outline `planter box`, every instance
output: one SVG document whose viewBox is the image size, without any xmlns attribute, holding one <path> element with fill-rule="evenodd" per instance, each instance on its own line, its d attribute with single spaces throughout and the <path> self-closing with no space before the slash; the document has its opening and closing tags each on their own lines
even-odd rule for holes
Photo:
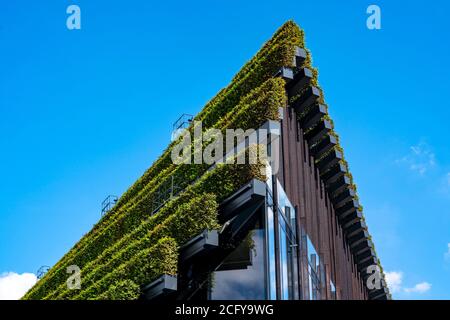
<svg viewBox="0 0 450 320">
<path fill-rule="evenodd" d="M 344 176 L 347 172 L 347 168 L 343 163 L 339 162 L 339 163 L 332 167 L 327 171 L 321 174 L 320 176 L 321 178 L 324 182 L 327 188 L 328 188 L 329 185 L 333 183 L 338 179 Z"/>
<path fill-rule="evenodd" d="M 304 134 L 305 139 L 307 140 L 309 145 L 312 145 L 324 138 L 327 135 L 329 135 L 329 133 L 332 129 L 332 126 L 330 122 L 326 120 L 319 122 L 313 129 Z"/>
<path fill-rule="evenodd" d="M 334 182 L 328 185 L 327 186 L 327 190 L 330 195 L 331 195 L 331 199 L 334 199 L 340 192 L 349 187 L 351 182 L 349 177 L 345 175 L 344 175 L 338 179 Z M 336 205 L 334 209 L 337 209 Z"/>
<path fill-rule="evenodd" d="M 370 266 L 377 265 L 378 261 L 378 260 L 375 254 L 371 254 L 375 251 L 372 249 L 368 249 L 370 250 L 367 250 L 363 253 L 360 254 L 362 255 L 365 253 L 369 255 L 359 261 L 358 260 L 357 266 L 360 271 L 367 274 L 367 268 Z"/>
<path fill-rule="evenodd" d="M 321 104 L 317 104 L 312 107 L 309 110 L 305 116 L 300 120 L 300 124 L 303 129 L 306 130 L 313 127 L 318 124 L 318 123 L 327 113 L 327 108 L 325 105 Z"/>
<path fill-rule="evenodd" d="M 369 236 L 369 232 L 368 234 L 367 230 L 361 229 L 361 230 L 352 236 L 351 237 L 347 237 L 347 240 L 350 245 L 359 241 L 362 239 L 370 237 Z"/>
<path fill-rule="evenodd" d="M 363 215 L 362 216 L 362 212 L 357 209 L 353 208 L 352 207 L 349 214 L 342 218 L 341 216 L 339 219 L 339 221 L 343 227 L 344 231 L 345 230 L 347 226 L 351 225 L 361 220 Z"/>
<path fill-rule="evenodd" d="M 306 50 L 302 48 L 298 47 L 295 47 L 294 65 L 297 67 L 301 67 L 307 56 Z"/>
<path fill-rule="evenodd" d="M 292 106 L 298 114 L 302 113 L 306 107 L 313 105 L 319 99 L 321 94 L 319 89 L 318 88 L 314 86 L 310 86 L 292 105 Z"/>
<path fill-rule="evenodd" d="M 185 262 L 192 259 L 203 257 L 209 253 L 213 250 L 219 247 L 219 230 L 204 230 L 202 233 L 192 239 L 180 248 L 180 261 Z"/>
<path fill-rule="evenodd" d="M 167 295 L 176 291 L 177 289 L 177 277 L 170 275 L 162 275 L 161 277 L 144 287 L 143 291 L 145 299 L 150 300 L 163 297 Z"/>
<path fill-rule="evenodd" d="M 354 255 L 356 255 L 360 254 L 366 250 L 373 249 L 373 244 L 371 240 L 367 239 L 364 239 L 351 245 L 350 248 Z"/>
<path fill-rule="evenodd" d="M 377 260 L 376 256 L 370 256 L 370 257 L 366 259 L 362 262 L 360 262 L 357 266 L 361 273 L 366 273 L 367 275 L 367 268 L 370 266 L 377 265 L 378 263 L 378 258 Z"/>
<path fill-rule="evenodd" d="M 386 288 L 388 287 L 382 287 L 381 289 L 377 290 L 373 290 L 369 292 L 369 298 L 372 300 L 388 300 L 389 290 Z"/>
<path fill-rule="evenodd" d="M 291 68 L 283 67 L 282 67 L 275 73 L 274 77 L 279 77 L 283 78 L 286 82 L 287 83 L 291 82 L 294 78 L 294 72 Z"/>
<path fill-rule="evenodd" d="M 343 230 L 348 236 L 352 236 L 355 232 L 357 232 L 362 229 L 367 230 L 367 226 L 363 219 L 358 221 L 356 221 L 352 224 L 347 226 L 347 228 Z"/>
<path fill-rule="evenodd" d="M 335 208 L 339 208 L 343 206 L 354 198 L 356 194 L 354 190 L 349 188 L 346 188 L 346 189 L 336 194 L 331 201 L 332 201 L 335 207 Z"/>
<path fill-rule="evenodd" d="M 343 156 L 341 152 L 335 149 L 333 149 L 333 150 L 319 161 L 316 165 L 321 173 L 326 171 L 335 165 L 343 159 Z"/>
<path fill-rule="evenodd" d="M 376 256 L 375 252 L 372 248 L 368 248 L 370 249 L 364 251 L 357 255 L 355 255 L 355 261 L 357 264 L 361 262 L 363 262 L 368 258 L 372 257 L 373 255 L 374 257 Z"/>
<path fill-rule="evenodd" d="M 345 219 L 349 216 L 353 215 L 355 210 L 356 211 L 357 211 L 359 207 L 359 202 L 356 200 L 351 200 L 353 201 L 349 202 L 343 206 L 335 210 L 340 219 Z"/>
<path fill-rule="evenodd" d="M 290 96 L 294 96 L 300 93 L 303 88 L 310 84 L 311 81 L 313 77 L 313 74 L 311 70 L 307 68 L 302 68 L 295 74 L 293 80 L 288 83 L 287 82 L 286 88 L 289 93 Z"/>
<path fill-rule="evenodd" d="M 223 223 L 245 209 L 264 199 L 266 195 L 266 185 L 264 182 L 254 179 L 247 184 L 221 203 L 219 209 L 219 222 Z"/>
</svg>

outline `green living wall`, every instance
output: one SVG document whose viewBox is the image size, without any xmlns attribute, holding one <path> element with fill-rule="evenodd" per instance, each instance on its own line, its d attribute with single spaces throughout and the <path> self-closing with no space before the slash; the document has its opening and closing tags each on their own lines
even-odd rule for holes
<svg viewBox="0 0 450 320">
<path fill-rule="evenodd" d="M 220 165 L 209 171 L 209 165 L 174 165 L 171 160 L 171 151 L 178 141 L 172 142 L 154 164 L 122 196 L 114 207 L 25 295 L 24 299 L 134 299 L 140 295 L 140 286 L 148 283 L 163 274 L 177 274 L 178 248 L 191 238 L 205 229 L 218 228 L 217 215 L 218 204 L 252 178 L 264 179 L 260 165 Z M 203 123 L 203 130 L 214 128 L 224 131 L 228 128 L 258 128 L 267 120 L 279 120 L 279 108 L 286 106 L 285 82 L 280 78 L 273 78 L 274 74 L 283 66 L 293 67 L 295 47 L 303 47 L 303 33 L 294 22 L 286 22 L 248 63 L 241 69 L 228 86 L 220 91 L 202 110 L 194 119 Z M 153 212 L 153 204 L 161 187 L 174 177 L 179 181 L 182 191 L 169 199 L 157 212 Z M 71 264 L 81 267 L 82 290 L 68 290 L 66 283 L 68 276 L 66 270 Z"/>
<path fill-rule="evenodd" d="M 212 170 L 207 164 L 176 165 L 172 163 L 171 153 L 175 145 L 181 141 L 182 137 L 171 143 L 153 164 L 121 197 L 117 203 L 54 267 L 25 295 L 23 299 L 136 299 L 141 293 L 141 286 L 149 283 L 163 274 L 177 274 L 178 248 L 203 230 L 219 228 L 217 216 L 218 204 L 252 178 L 263 179 L 261 164 L 249 165 L 219 165 Z M 284 79 L 274 76 L 281 67 L 308 68 L 313 72 L 312 85 L 318 86 L 318 72 L 312 65 L 311 56 L 307 50 L 307 57 L 302 66 L 295 66 L 295 47 L 305 48 L 303 32 L 294 22 L 288 20 L 259 51 L 235 76 L 229 85 L 208 102 L 194 120 L 202 121 L 203 129 L 215 128 L 224 132 L 228 128 L 239 128 L 243 129 L 258 128 L 268 120 L 279 120 L 279 108 L 294 102 L 303 92 L 287 101 Z M 79 291 L 67 289 L 67 268 L 70 264 L 81 267 L 82 287 Z M 171 196 L 156 212 L 154 205 L 162 188 L 173 180 L 177 180 L 180 192 Z M 352 176 L 348 173 L 352 188 L 356 191 Z M 304 128 L 305 134 L 315 128 Z M 320 103 L 325 104 L 324 97 L 320 96 Z M 327 114 L 324 119 L 333 123 Z M 342 159 L 342 164 L 348 168 L 347 162 Z M 331 134 L 340 139 L 333 129 Z M 336 149 L 343 152 L 338 142 Z M 188 131 L 193 132 L 193 126 Z"/>
</svg>

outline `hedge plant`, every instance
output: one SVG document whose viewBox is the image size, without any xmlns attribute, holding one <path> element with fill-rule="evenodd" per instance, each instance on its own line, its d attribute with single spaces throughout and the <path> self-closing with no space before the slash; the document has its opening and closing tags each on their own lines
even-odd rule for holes
<svg viewBox="0 0 450 320">
<path fill-rule="evenodd" d="M 172 177 L 165 170 L 155 178 L 154 184 L 148 184 L 146 191 L 136 202 L 131 201 L 119 210 L 110 222 L 102 231 L 92 236 L 88 239 L 83 247 L 78 249 L 76 253 L 70 258 L 66 258 L 65 263 L 60 263 L 53 268 L 52 281 L 63 283 L 66 277 L 65 266 L 73 264 L 80 265 L 84 265 L 87 261 L 91 261 L 107 247 L 119 239 L 141 221 L 150 214 L 149 209 L 154 198 L 153 196 L 158 190 L 159 186 L 163 184 Z M 254 126 L 258 127 L 268 120 L 278 120 L 279 116 L 278 112 L 278 108 L 285 105 L 284 81 L 280 79 L 270 79 L 258 88 L 251 91 L 248 95 L 243 98 L 241 102 L 216 124 L 215 127 L 220 128 L 225 133 L 225 128 L 241 128 L 245 130 Z M 173 169 L 171 174 L 176 174 L 180 180 L 184 183 L 183 188 L 194 180 L 208 169 L 209 165 L 201 164 L 203 165 L 173 165 Z M 43 287 L 40 291 L 47 291 L 47 288 Z M 47 284 L 50 279 L 46 279 Z M 38 288 L 33 291 L 39 290 L 39 286 Z"/>
<path fill-rule="evenodd" d="M 107 287 L 109 283 L 115 283 L 116 278 L 109 275 L 114 274 L 115 270 L 120 270 L 119 262 L 127 261 L 127 257 L 132 257 L 136 254 L 139 255 L 149 244 L 154 243 L 156 239 L 167 234 L 172 234 L 178 241 L 178 243 L 183 244 L 198 233 L 205 228 L 215 228 L 219 227 L 216 220 L 217 215 L 212 213 L 216 212 L 217 208 L 213 203 L 213 196 L 204 194 L 202 199 L 206 199 L 210 198 L 212 209 L 211 208 L 210 219 L 203 217 L 203 226 L 198 217 L 192 214 L 196 211 L 203 202 L 197 198 L 195 207 L 188 204 L 182 205 L 178 214 L 172 215 L 164 221 L 157 225 L 151 233 L 146 237 L 136 241 L 115 255 L 105 266 L 96 268 L 92 274 L 100 273 L 97 278 L 101 280 L 89 283 L 85 290 L 85 283 L 82 291 L 73 298 L 78 299 L 84 299 L 94 297 L 98 294 L 97 287 Z M 198 195 L 201 189 L 212 191 L 219 192 L 221 202 L 244 183 L 252 178 L 257 178 L 263 181 L 266 177 L 261 174 L 263 166 L 262 164 L 248 165 L 229 165 L 221 164 L 214 170 L 207 173 L 194 185 L 186 190 L 180 197 L 180 201 L 185 200 L 184 197 Z M 151 280 L 142 280 L 136 283 L 146 284 Z M 193 212 L 181 213 L 187 210 L 192 210 Z M 235 168 L 230 170 L 230 166 Z M 253 149 L 249 152 L 255 152 Z M 148 279 L 141 275 L 144 279 Z"/>
<path fill-rule="evenodd" d="M 233 106 L 237 104 L 241 97 L 255 88 L 271 77 L 280 67 L 287 66 L 292 66 L 294 57 L 294 46 L 304 47 L 303 32 L 294 22 L 288 20 L 263 47 L 238 73 L 233 79 L 229 86 L 219 92 L 203 109 L 195 119 L 202 120 L 209 118 L 211 122 L 216 122 Z M 146 183 L 160 171 L 169 165 L 168 156 L 174 144 L 173 142 L 163 154 L 126 193 L 119 199 L 118 206 L 125 203 L 147 184 Z M 215 117 L 208 114 L 215 114 Z"/>
<path fill-rule="evenodd" d="M 282 66 L 293 66 L 295 46 L 303 47 L 303 32 L 292 22 L 288 22 L 279 29 L 272 38 L 262 48 L 253 59 L 249 61 L 233 79 L 229 86 L 222 90 L 207 104 L 195 119 L 203 121 L 204 128 L 213 127 L 223 130 L 227 128 L 256 128 L 268 120 L 278 120 L 278 108 L 285 105 L 284 82 L 279 79 L 272 79 L 273 74 Z M 151 213 L 149 209 L 149 204 L 152 200 L 152 196 L 162 184 L 176 174 L 187 184 L 192 182 L 204 173 L 208 166 L 173 166 L 170 158 L 171 150 L 176 142 L 172 142 L 162 155 L 146 172 L 119 200 L 118 204 L 53 267 L 30 291 L 25 298 L 36 299 L 46 297 L 55 297 L 62 291 L 58 290 L 64 286 L 67 275 L 65 271 L 68 265 L 75 264 L 86 267 L 99 259 L 104 259 L 103 252 L 107 252 L 111 248 L 129 233 L 146 220 Z M 217 192 L 225 194 L 235 188 L 241 187 L 233 184 L 239 180 L 242 185 L 242 177 L 250 178 L 250 175 L 239 176 L 240 173 L 234 175 L 234 181 L 225 182 Z M 231 178 L 238 170 L 228 167 L 216 169 L 228 173 Z M 214 191 L 214 183 L 210 180 L 205 180 L 204 184 Z M 219 200 L 223 194 L 218 194 Z"/>
<path fill-rule="evenodd" d="M 155 215 L 150 217 L 143 224 L 142 228 L 138 226 L 134 232 L 130 231 L 123 240 L 115 245 L 110 243 L 111 247 L 104 252 L 104 257 L 100 257 L 100 260 L 94 260 L 91 265 L 96 265 L 99 261 L 103 261 L 109 257 L 134 237 L 139 238 L 152 226 L 161 224 L 168 215 L 176 211 L 179 206 L 185 203 L 189 206 L 189 201 L 206 192 L 215 194 L 217 198 L 217 202 L 221 202 L 244 184 L 253 178 L 261 180 L 265 180 L 265 176 L 263 173 L 263 165 L 260 163 L 252 165 L 240 165 L 236 164 L 232 165 L 218 165 L 215 169 L 208 172 L 201 177 L 196 183 L 189 186 L 178 196 L 170 201 Z M 41 299 L 47 296 L 49 298 L 55 298 L 64 288 L 67 275 L 60 282 L 54 281 L 44 283 L 45 290 L 37 292 L 30 292 L 26 298 L 35 299 Z M 210 210 L 214 207 L 210 201 L 206 210 Z M 148 228 L 146 224 L 152 225 Z M 66 271 L 61 269 L 61 273 Z M 206 196 L 202 198 L 208 199 Z M 82 268 L 83 277 L 84 272 Z M 202 224 L 199 225 L 203 228 Z M 57 294 L 51 294 L 57 292 Z"/>
<path fill-rule="evenodd" d="M 163 274 L 176 275 L 177 271 L 178 253 L 176 241 L 173 238 L 168 237 L 160 239 L 154 246 L 138 252 L 129 260 L 122 263 L 122 264 L 86 290 L 83 290 L 79 296 L 79 299 L 96 299 L 109 290 L 113 285 L 125 280 L 130 280 L 137 284 L 145 284 L 150 283 Z"/>
<path fill-rule="evenodd" d="M 109 287 L 109 289 L 101 294 L 96 298 L 99 300 L 135 300 L 139 297 L 141 293 L 140 286 L 131 280 L 127 279 L 128 280 L 121 280 Z"/>
<path fill-rule="evenodd" d="M 215 194 L 206 193 L 195 196 L 188 202 L 183 203 L 178 199 L 172 201 L 180 204 L 175 212 L 167 216 L 172 210 L 161 210 L 158 214 L 151 217 L 132 232 L 128 234 L 94 260 L 90 262 L 81 270 L 83 277 L 83 288 L 85 288 L 104 276 L 118 266 L 121 261 L 126 261 L 138 252 L 150 246 L 162 237 L 173 236 L 177 243 L 181 245 L 205 229 L 215 229 L 219 228 L 217 220 L 217 204 Z M 66 299 L 74 295 L 78 292 L 74 290 L 68 290 L 65 285 L 61 285 L 55 293 L 59 293 L 59 295 L 53 295 L 45 298 Z M 174 205 L 166 207 L 172 209 Z"/>
</svg>

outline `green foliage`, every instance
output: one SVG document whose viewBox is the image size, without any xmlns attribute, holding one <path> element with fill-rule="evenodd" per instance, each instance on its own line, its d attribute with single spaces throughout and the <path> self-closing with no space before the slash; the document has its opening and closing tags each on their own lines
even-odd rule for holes
<svg viewBox="0 0 450 320">
<path fill-rule="evenodd" d="M 223 130 L 227 128 L 256 128 L 269 119 L 278 120 L 278 107 L 285 106 L 284 82 L 280 79 L 272 79 L 273 74 L 282 66 L 292 66 L 294 59 L 294 46 L 303 46 L 303 33 L 294 22 L 289 21 L 278 30 L 272 38 L 263 47 L 242 69 L 233 79 L 229 86 L 219 92 L 204 108 L 196 118 L 203 121 L 205 131 L 209 127 L 214 127 Z M 148 218 L 150 214 L 149 210 L 155 194 L 160 186 L 173 175 L 177 175 L 184 184 L 182 188 L 188 187 L 190 183 L 203 174 L 208 169 L 207 165 L 174 166 L 171 161 L 171 151 L 176 142 L 173 142 L 162 155 L 130 189 L 122 196 L 117 205 L 56 264 L 27 294 L 24 298 L 35 299 L 55 296 L 55 292 L 61 292 L 60 287 L 64 286 L 67 275 L 65 270 L 68 265 L 74 264 L 84 267 L 98 258 L 102 259 L 102 254 L 107 251 Z M 212 177 L 203 181 L 217 196 L 219 201 L 236 188 L 241 187 L 235 182 L 244 183 L 244 178 L 248 181 L 251 177 L 260 175 L 259 168 L 253 172 L 249 166 L 244 173 L 242 168 L 226 166 L 228 168 L 218 168 L 213 171 L 222 172 L 223 177 L 217 177 L 224 182 L 217 186 Z"/>
<path fill-rule="evenodd" d="M 41 297 L 46 295 L 54 289 L 54 285 L 49 286 L 49 282 L 65 283 L 66 274 L 65 269 L 67 265 L 75 264 L 81 266 L 93 260 L 105 250 L 133 229 L 149 216 L 154 198 L 159 186 L 171 179 L 169 172 L 182 182 L 181 187 L 185 187 L 208 169 L 209 165 L 173 165 L 171 172 L 167 169 L 155 178 L 145 189 L 140 198 L 135 198 L 122 208 L 109 220 L 107 225 L 94 235 L 84 239 L 84 246 L 77 245 L 71 257 L 66 257 L 64 263 L 58 263 L 51 271 L 51 282 L 48 278 L 43 284 L 34 288 L 26 297 L 37 296 Z M 280 79 L 269 79 L 259 88 L 253 90 L 226 116 L 217 124 L 217 128 L 232 128 L 239 127 L 245 129 L 259 126 L 269 119 L 278 120 L 278 108 L 285 105 L 284 81 Z"/>
<path fill-rule="evenodd" d="M 128 250 L 133 250 L 138 244 L 132 241 L 143 238 L 152 229 L 161 224 L 161 230 L 165 219 L 171 214 L 177 215 L 185 211 L 194 215 L 199 214 L 203 219 L 191 218 L 187 215 L 192 224 L 189 230 L 186 223 L 184 227 L 171 227 L 171 234 L 183 243 L 182 236 L 193 236 L 200 231 L 206 228 L 213 228 L 216 226 L 213 219 L 215 219 L 216 206 L 210 196 L 202 194 L 209 193 L 215 194 L 217 198 L 217 202 L 221 202 L 245 183 L 254 178 L 265 180 L 265 176 L 261 173 L 263 168 L 262 164 L 248 165 L 235 165 L 220 165 L 205 174 L 194 184 L 187 187 L 185 191 L 170 201 L 156 214 L 150 217 L 141 225 L 138 223 L 135 224 L 133 230 L 129 230 L 123 239 L 115 243 L 107 243 L 103 245 L 110 245 L 97 259 L 87 260 L 87 264 L 79 264 L 82 269 L 83 281 L 89 281 L 91 271 L 93 267 L 98 267 L 98 272 L 106 273 L 106 269 L 103 269 L 102 264 L 110 263 L 111 259 L 120 262 L 120 255 L 124 260 L 138 250 L 125 252 Z M 45 290 L 36 293 L 30 292 L 26 298 L 39 299 L 46 297 L 51 298 L 55 298 L 60 294 L 65 295 L 65 282 L 67 275 L 63 273 L 67 270 L 63 269 L 59 271 L 63 276 L 62 281 L 47 281 L 45 284 Z M 124 251 L 119 251 L 125 246 L 130 244 L 130 247 Z M 119 256 L 113 257 L 117 251 Z M 177 219 L 175 223 L 180 223 Z M 155 235 L 152 239 L 157 239 Z M 151 241 L 145 243 L 149 245 Z M 96 275 L 93 279 L 97 279 Z"/>
<path fill-rule="evenodd" d="M 205 128 L 211 126 L 216 122 L 236 105 L 240 100 L 244 96 L 267 80 L 271 78 L 278 69 L 283 66 L 292 66 L 294 58 L 294 46 L 304 47 L 303 42 L 303 33 L 294 22 L 288 20 L 263 47 L 238 73 L 233 79 L 229 86 L 222 90 L 211 100 L 207 104 L 195 119 L 204 121 Z M 144 174 L 119 200 L 118 208 L 136 195 L 144 186 L 162 170 L 166 169 L 170 164 L 170 152 L 175 143 L 172 143 L 163 154 Z"/>
<path fill-rule="evenodd" d="M 165 237 L 172 236 L 179 245 L 182 245 L 190 239 L 205 229 L 216 229 L 220 227 L 217 222 L 217 204 L 215 195 L 206 193 L 195 196 L 188 202 L 183 203 L 180 199 L 174 199 L 175 205 L 168 206 L 171 210 L 162 210 L 155 215 L 151 217 L 137 228 L 110 247 L 96 259 L 88 263 L 81 271 L 83 278 L 83 288 L 87 288 L 119 266 L 122 262 L 128 260 L 141 251 L 149 247 L 160 239 Z M 77 293 L 75 290 L 68 290 L 62 284 L 54 294 L 45 298 L 48 299 L 67 299 Z M 178 206 L 175 212 L 171 214 L 169 213 L 176 208 L 176 204 Z"/>
<path fill-rule="evenodd" d="M 105 292 L 98 296 L 98 300 L 135 300 L 139 297 L 141 293 L 139 285 L 132 281 L 127 279 L 128 280 L 122 280 L 113 285 Z"/>
<path fill-rule="evenodd" d="M 131 259 L 122 263 L 119 267 L 114 269 L 99 281 L 87 289 L 82 291 L 78 298 L 83 300 L 92 299 L 96 299 L 109 290 L 111 286 L 125 280 L 129 280 L 141 284 L 146 284 L 155 280 L 162 274 L 176 275 L 177 269 L 178 254 L 176 241 L 172 238 L 167 237 L 159 240 L 154 246 L 136 253 Z"/>
</svg>

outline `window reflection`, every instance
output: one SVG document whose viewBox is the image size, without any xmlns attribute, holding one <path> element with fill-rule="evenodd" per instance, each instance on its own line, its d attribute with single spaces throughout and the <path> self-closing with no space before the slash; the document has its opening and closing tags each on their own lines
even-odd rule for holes
<svg viewBox="0 0 450 320">
<path fill-rule="evenodd" d="M 298 244 L 296 228 L 297 224 L 295 210 L 280 183 L 276 179 L 277 211 L 274 211 L 274 202 L 271 185 L 272 180 L 268 180 L 266 191 L 266 202 L 264 208 L 257 212 L 254 221 L 246 227 L 246 231 L 234 249 L 233 248 L 209 275 L 208 295 L 210 299 L 238 300 L 243 299 L 270 299 L 274 300 L 278 298 L 284 300 L 299 299 L 299 295 Z M 317 300 L 321 299 L 323 271 L 320 258 L 310 239 L 302 228 L 301 242 L 302 264 L 305 268 L 303 272 L 307 272 L 305 282 L 302 286 L 306 290 L 303 295 L 309 295 L 309 299 Z M 277 295 L 277 279 L 279 279 L 280 296 Z M 272 178 L 270 166 L 267 170 L 268 177 Z M 278 238 L 275 237 L 275 230 L 278 230 Z M 277 241 L 279 250 L 274 249 Z M 279 221 L 275 226 L 275 220 Z M 279 276 L 275 273 L 279 270 Z"/>
<path fill-rule="evenodd" d="M 320 275 L 320 258 L 315 249 L 315 248 L 308 236 L 307 239 L 308 264 L 309 288 L 309 292 L 310 300 L 321 300 L 320 290 L 321 286 Z"/>
<path fill-rule="evenodd" d="M 330 281 L 330 284 L 331 300 L 336 300 L 336 288 L 333 282 L 334 281 Z"/>
<path fill-rule="evenodd" d="M 281 299 L 285 300 L 294 299 L 298 299 L 298 283 L 297 260 L 297 245 L 296 232 L 295 211 L 279 181 L 277 180 L 278 210 L 279 251 L 280 275 Z"/>
<path fill-rule="evenodd" d="M 255 224 L 244 239 L 240 243 L 223 261 L 219 267 L 210 275 L 209 286 L 209 297 L 214 300 L 218 299 L 229 300 L 254 299 L 266 299 L 265 250 L 265 232 L 262 214 Z"/>
<path fill-rule="evenodd" d="M 267 244 L 268 248 L 267 249 L 268 259 L 267 263 L 268 267 L 268 284 L 269 282 L 268 291 L 268 295 L 270 300 L 276 300 L 276 270 L 275 263 L 276 265 L 275 252 L 275 246 L 274 223 L 274 214 L 271 206 L 269 204 L 267 207 Z M 269 201 L 271 202 L 271 198 L 270 193 L 267 198 L 270 199 Z"/>
</svg>

